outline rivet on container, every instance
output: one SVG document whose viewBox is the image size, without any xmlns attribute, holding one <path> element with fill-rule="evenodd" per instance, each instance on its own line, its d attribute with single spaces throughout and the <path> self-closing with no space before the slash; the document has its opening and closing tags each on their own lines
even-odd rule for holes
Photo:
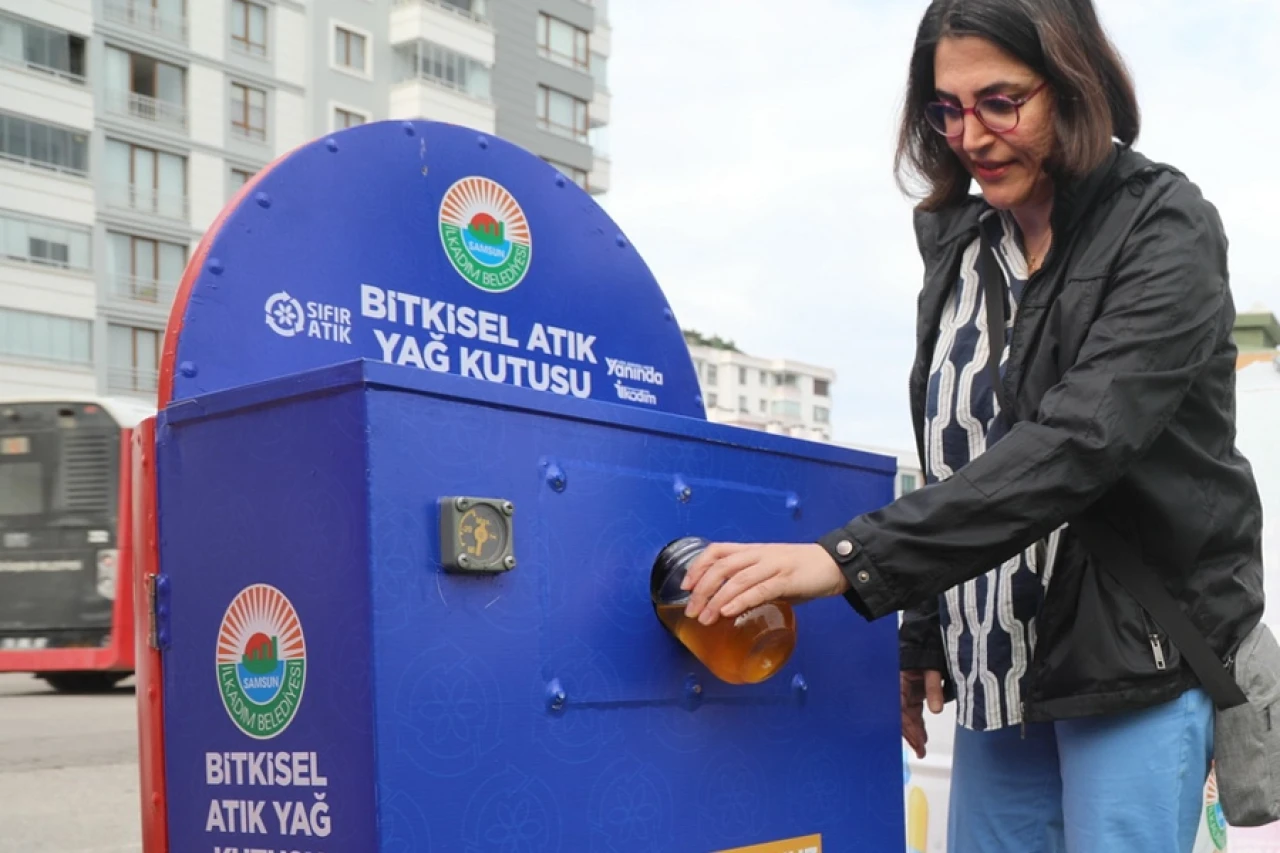
<svg viewBox="0 0 1280 853">
<path fill-rule="evenodd" d="M 785 505 L 786 509 L 794 515 L 792 516 L 798 516 L 801 505 L 800 497 L 794 493 L 789 493 L 786 498 Z"/>
<path fill-rule="evenodd" d="M 415 128 L 411 122 L 406 121 L 402 123 L 402 128 L 407 135 L 411 136 L 415 135 Z"/>
<path fill-rule="evenodd" d="M 546 701 L 548 710 L 553 713 L 559 714 L 563 713 L 567 702 L 567 694 L 561 683 L 558 679 L 552 679 L 548 684 L 546 690 Z"/>
<path fill-rule="evenodd" d="M 180 364 L 179 371 L 184 377 L 191 378 L 197 376 L 197 367 L 195 363 L 190 361 L 185 361 Z"/>
<path fill-rule="evenodd" d="M 207 264 L 207 270 L 214 275 L 221 275 L 224 270 L 223 263 L 216 257 L 210 259 Z"/>
<path fill-rule="evenodd" d="M 676 475 L 673 490 L 678 501 L 682 503 L 688 503 L 692 496 L 692 489 L 684 480 L 680 475 Z"/>
<path fill-rule="evenodd" d="M 555 491 L 559 493 L 564 491 L 567 485 L 567 476 L 561 467 L 553 461 L 544 462 L 545 473 L 544 471 L 545 480 L 550 487 Z"/>
<path fill-rule="evenodd" d="M 704 696 L 704 690 L 702 684 L 695 675 L 691 674 L 686 677 L 683 687 L 682 696 L 682 704 L 685 709 L 689 711 L 693 711 L 700 707 L 703 702 Z"/>
<path fill-rule="evenodd" d="M 270 207 L 272 202 L 270 196 L 264 192 L 258 192 L 255 196 L 255 200 L 259 206 L 265 209 Z"/>
<path fill-rule="evenodd" d="M 809 689 L 807 681 L 802 674 L 798 674 L 793 677 L 791 684 L 792 692 L 797 704 L 803 706 L 806 702 Z"/>
<path fill-rule="evenodd" d="M 337 141 L 331 137 L 326 140 L 325 145 L 327 150 L 332 153 L 338 151 L 339 147 Z"/>
<path fill-rule="evenodd" d="M 487 136 L 481 135 L 477 137 L 477 142 L 479 146 L 482 150 L 486 150 L 489 146 L 489 140 Z"/>
</svg>

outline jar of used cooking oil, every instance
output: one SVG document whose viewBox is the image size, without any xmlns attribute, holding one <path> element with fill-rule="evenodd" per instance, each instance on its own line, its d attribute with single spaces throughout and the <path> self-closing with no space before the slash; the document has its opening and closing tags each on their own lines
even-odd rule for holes
<svg viewBox="0 0 1280 853">
<path fill-rule="evenodd" d="M 684 614 L 691 593 L 681 589 L 688 567 L 707 546 L 707 541 L 698 537 L 685 537 L 668 544 L 658 556 L 651 573 L 651 598 L 657 617 L 664 626 L 717 677 L 730 684 L 753 684 L 767 680 L 783 667 L 793 652 L 796 641 L 795 616 L 791 605 L 783 601 L 770 602 L 750 610 L 733 619 L 721 618 L 708 627 Z"/>
</svg>

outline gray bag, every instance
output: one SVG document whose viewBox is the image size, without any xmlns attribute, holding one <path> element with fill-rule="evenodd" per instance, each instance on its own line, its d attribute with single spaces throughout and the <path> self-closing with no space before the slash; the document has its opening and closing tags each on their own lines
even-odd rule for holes
<svg viewBox="0 0 1280 853">
<path fill-rule="evenodd" d="M 1280 820 L 1280 645 L 1266 624 L 1259 621 L 1224 665 L 1155 574 L 1130 545 L 1105 522 L 1077 519 L 1070 525 L 1098 559 L 1100 566 L 1136 599 L 1168 635 L 1215 704 L 1214 757 L 1219 798 L 1227 823 L 1239 827 L 1257 827 Z"/>
<path fill-rule="evenodd" d="M 1260 623 L 1244 640 L 1234 658 L 1234 678 L 1247 696 L 1247 703 L 1228 708 L 1219 707 L 1215 720 L 1215 763 L 1222 806 L 1227 821 L 1234 826 L 1257 826 L 1280 820 L 1280 645 L 1265 623 Z"/>
<path fill-rule="evenodd" d="M 1225 665 L 1136 550 L 1105 522 L 1081 518 L 1071 521 L 1071 528 L 1094 554 L 1105 571 L 1125 588 L 1166 632 L 1215 704 L 1214 758 L 1220 802 L 1227 822 L 1236 827 L 1262 826 L 1280 820 L 1280 645 L 1264 623 L 1256 625 Z M 1004 279 L 984 234 L 982 249 L 982 276 L 989 329 L 1005 329 Z M 1001 380 L 999 364 L 1003 347 L 991 346 L 988 365 L 1003 417 L 1013 417 L 1013 404 Z"/>
</svg>

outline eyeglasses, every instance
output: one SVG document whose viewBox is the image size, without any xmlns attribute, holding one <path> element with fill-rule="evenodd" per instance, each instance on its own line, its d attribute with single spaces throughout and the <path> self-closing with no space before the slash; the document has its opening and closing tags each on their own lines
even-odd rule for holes
<svg viewBox="0 0 1280 853">
<path fill-rule="evenodd" d="M 1020 108 L 1048 85 L 1048 81 L 1044 81 L 1024 97 L 1017 99 L 1002 95 L 992 95 L 979 99 L 975 106 L 967 108 L 944 102 L 931 102 L 925 106 L 925 118 L 936 131 L 950 139 L 954 139 L 963 136 L 965 116 L 972 112 L 989 131 L 1000 134 L 1009 133 L 1017 127 L 1020 121 Z"/>
</svg>

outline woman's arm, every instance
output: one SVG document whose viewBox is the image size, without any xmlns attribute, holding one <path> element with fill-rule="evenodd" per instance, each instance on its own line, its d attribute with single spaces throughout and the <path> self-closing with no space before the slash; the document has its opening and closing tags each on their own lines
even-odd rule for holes
<svg viewBox="0 0 1280 853">
<path fill-rule="evenodd" d="M 1076 362 L 1045 396 L 1035 420 L 1019 422 L 1006 436 L 947 480 L 922 488 L 824 535 L 819 542 L 839 567 L 850 585 L 845 598 L 870 620 L 914 605 L 996 567 L 1086 508 L 1118 481 L 1164 430 L 1229 329 L 1226 241 L 1217 212 L 1188 182 L 1180 182 L 1162 197 L 1131 233 L 1110 276 L 1099 317 L 1092 325 Z"/>
</svg>

